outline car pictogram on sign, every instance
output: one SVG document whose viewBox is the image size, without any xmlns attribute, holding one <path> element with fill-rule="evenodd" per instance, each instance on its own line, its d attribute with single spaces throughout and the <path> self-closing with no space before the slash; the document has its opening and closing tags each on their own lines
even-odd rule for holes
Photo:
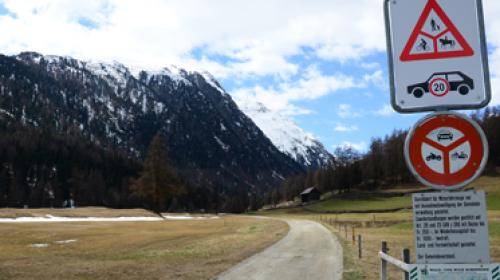
<svg viewBox="0 0 500 280">
<path fill-rule="evenodd" d="M 426 93 L 432 92 L 431 93 L 436 96 L 442 96 L 446 95 L 450 91 L 457 92 L 463 95 L 467 95 L 470 91 L 474 89 L 474 81 L 469 77 L 463 73 L 459 71 L 453 71 L 451 72 L 440 72 L 432 74 L 425 82 L 420 83 L 408 86 L 407 89 L 408 94 L 413 94 L 415 98 L 420 98 Z"/>
<path fill-rule="evenodd" d="M 453 134 L 448 130 L 440 130 L 437 136 L 438 141 L 441 142 L 443 140 L 448 140 L 453 141 Z"/>
</svg>

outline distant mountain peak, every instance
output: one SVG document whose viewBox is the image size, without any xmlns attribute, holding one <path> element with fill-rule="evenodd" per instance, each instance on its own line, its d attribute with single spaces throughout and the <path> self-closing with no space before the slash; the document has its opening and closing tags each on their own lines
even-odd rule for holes
<svg viewBox="0 0 500 280">
<path fill-rule="evenodd" d="M 252 119 L 280 151 L 288 155 L 307 168 L 316 168 L 326 166 L 329 162 L 331 155 L 324 147 L 311 133 L 307 133 L 291 120 L 278 112 L 269 110 L 265 105 L 250 98 L 242 97 L 235 100 L 242 111 Z"/>
</svg>

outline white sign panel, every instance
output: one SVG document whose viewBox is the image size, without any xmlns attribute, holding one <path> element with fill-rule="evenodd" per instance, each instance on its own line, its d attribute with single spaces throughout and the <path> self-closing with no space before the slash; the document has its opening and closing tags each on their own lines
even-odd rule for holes
<svg viewBox="0 0 500 280">
<path fill-rule="evenodd" d="M 393 108 L 400 112 L 416 112 L 443 109 L 456 109 L 481 108 L 487 105 L 491 98 L 489 76 L 487 62 L 487 51 L 484 33 L 482 5 L 481 0 L 386 0 L 385 10 L 386 15 L 387 40 L 389 55 L 389 63 L 391 79 L 391 96 Z"/>
<path fill-rule="evenodd" d="M 421 264 L 445 263 L 449 264 L 464 263 L 486 263 L 490 261 L 488 234 L 488 226 L 485 197 L 485 192 L 480 192 L 470 191 L 466 192 L 459 192 L 423 193 L 413 194 L 413 204 L 416 259 L 416 263 Z"/>
<path fill-rule="evenodd" d="M 469 264 L 433 264 L 429 265 L 412 265 L 410 268 L 410 280 L 500 280 L 500 274 L 498 273 L 500 269 L 500 264 L 488 264 L 484 265 L 478 264 L 479 265 Z"/>
</svg>

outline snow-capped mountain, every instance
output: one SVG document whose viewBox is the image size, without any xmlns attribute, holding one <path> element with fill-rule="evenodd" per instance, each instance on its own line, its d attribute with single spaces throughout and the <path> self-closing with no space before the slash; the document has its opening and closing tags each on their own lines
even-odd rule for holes
<svg viewBox="0 0 500 280">
<path fill-rule="evenodd" d="M 306 132 L 291 120 L 277 112 L 271 111 L 262 104 L 250 98 L 238 97 L 235 100 L 242 111 L 254 121 L 257 125 L 279 150 L 288 155 L 307 168 L 315 169 L 327 165 L 331 157 L 330 153 L 326 150 L 322 144 L 314 138 L 312 134 Z"/>
<path fill-rule="evenodd" d="M 304 168 L 290 157 L 279 151 L 249 117 L 242 113 L 230 96 L 209 73 L 190 72 L 173 66 L 156 71 L 147 71 L 129 68 L 119 63 L 109 63 L 81 61 L 70 57 L 46 56 L 36 53 L 23 53 L 14 57 L 0 56 L 0 118 L 12 119 L 36 127 L 47 127 L 63 133 L 80 133 L 97 145 L 120 150 L 135 158 L 144 158 L 148 146 L 155 133 L 160 132 L 165 135 L 171 161 L 193 185 L 211 186 L 227 193 L 235 189 L 249 190 L 255 188 L 265 189 L 281 181 L 284 177 L 302 172 Z"/>
</svg>

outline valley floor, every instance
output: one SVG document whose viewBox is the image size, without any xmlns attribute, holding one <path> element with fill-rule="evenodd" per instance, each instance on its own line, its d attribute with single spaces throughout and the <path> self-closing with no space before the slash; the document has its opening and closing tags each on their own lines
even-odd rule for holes
<svg viewBox="0 0 500 280">
<path fill-rule="evenodd" d="M 0 279 L 152 279 L 210 279 L 241 261 L 281 239 L 288 231 L 287 223 L 276 220 L 234 216 L 223 216 L 217 219 L 195 219 L 142 222 L 79 222 L 57 223 L 0 223 Z M 27 214 L 16 213 L 12 210 L 0 211 L 0 217 L 14 217 Z M 118 212 L 110 216 L 138 216 L 143 210 L 136 210 L 128 215 Z M 30 213 L 34 215 L 41 215 L 45 211 L 41 209 Z M 90 216 L 96 216 L 95 213 L 85 213 Z"/>
</svg>

